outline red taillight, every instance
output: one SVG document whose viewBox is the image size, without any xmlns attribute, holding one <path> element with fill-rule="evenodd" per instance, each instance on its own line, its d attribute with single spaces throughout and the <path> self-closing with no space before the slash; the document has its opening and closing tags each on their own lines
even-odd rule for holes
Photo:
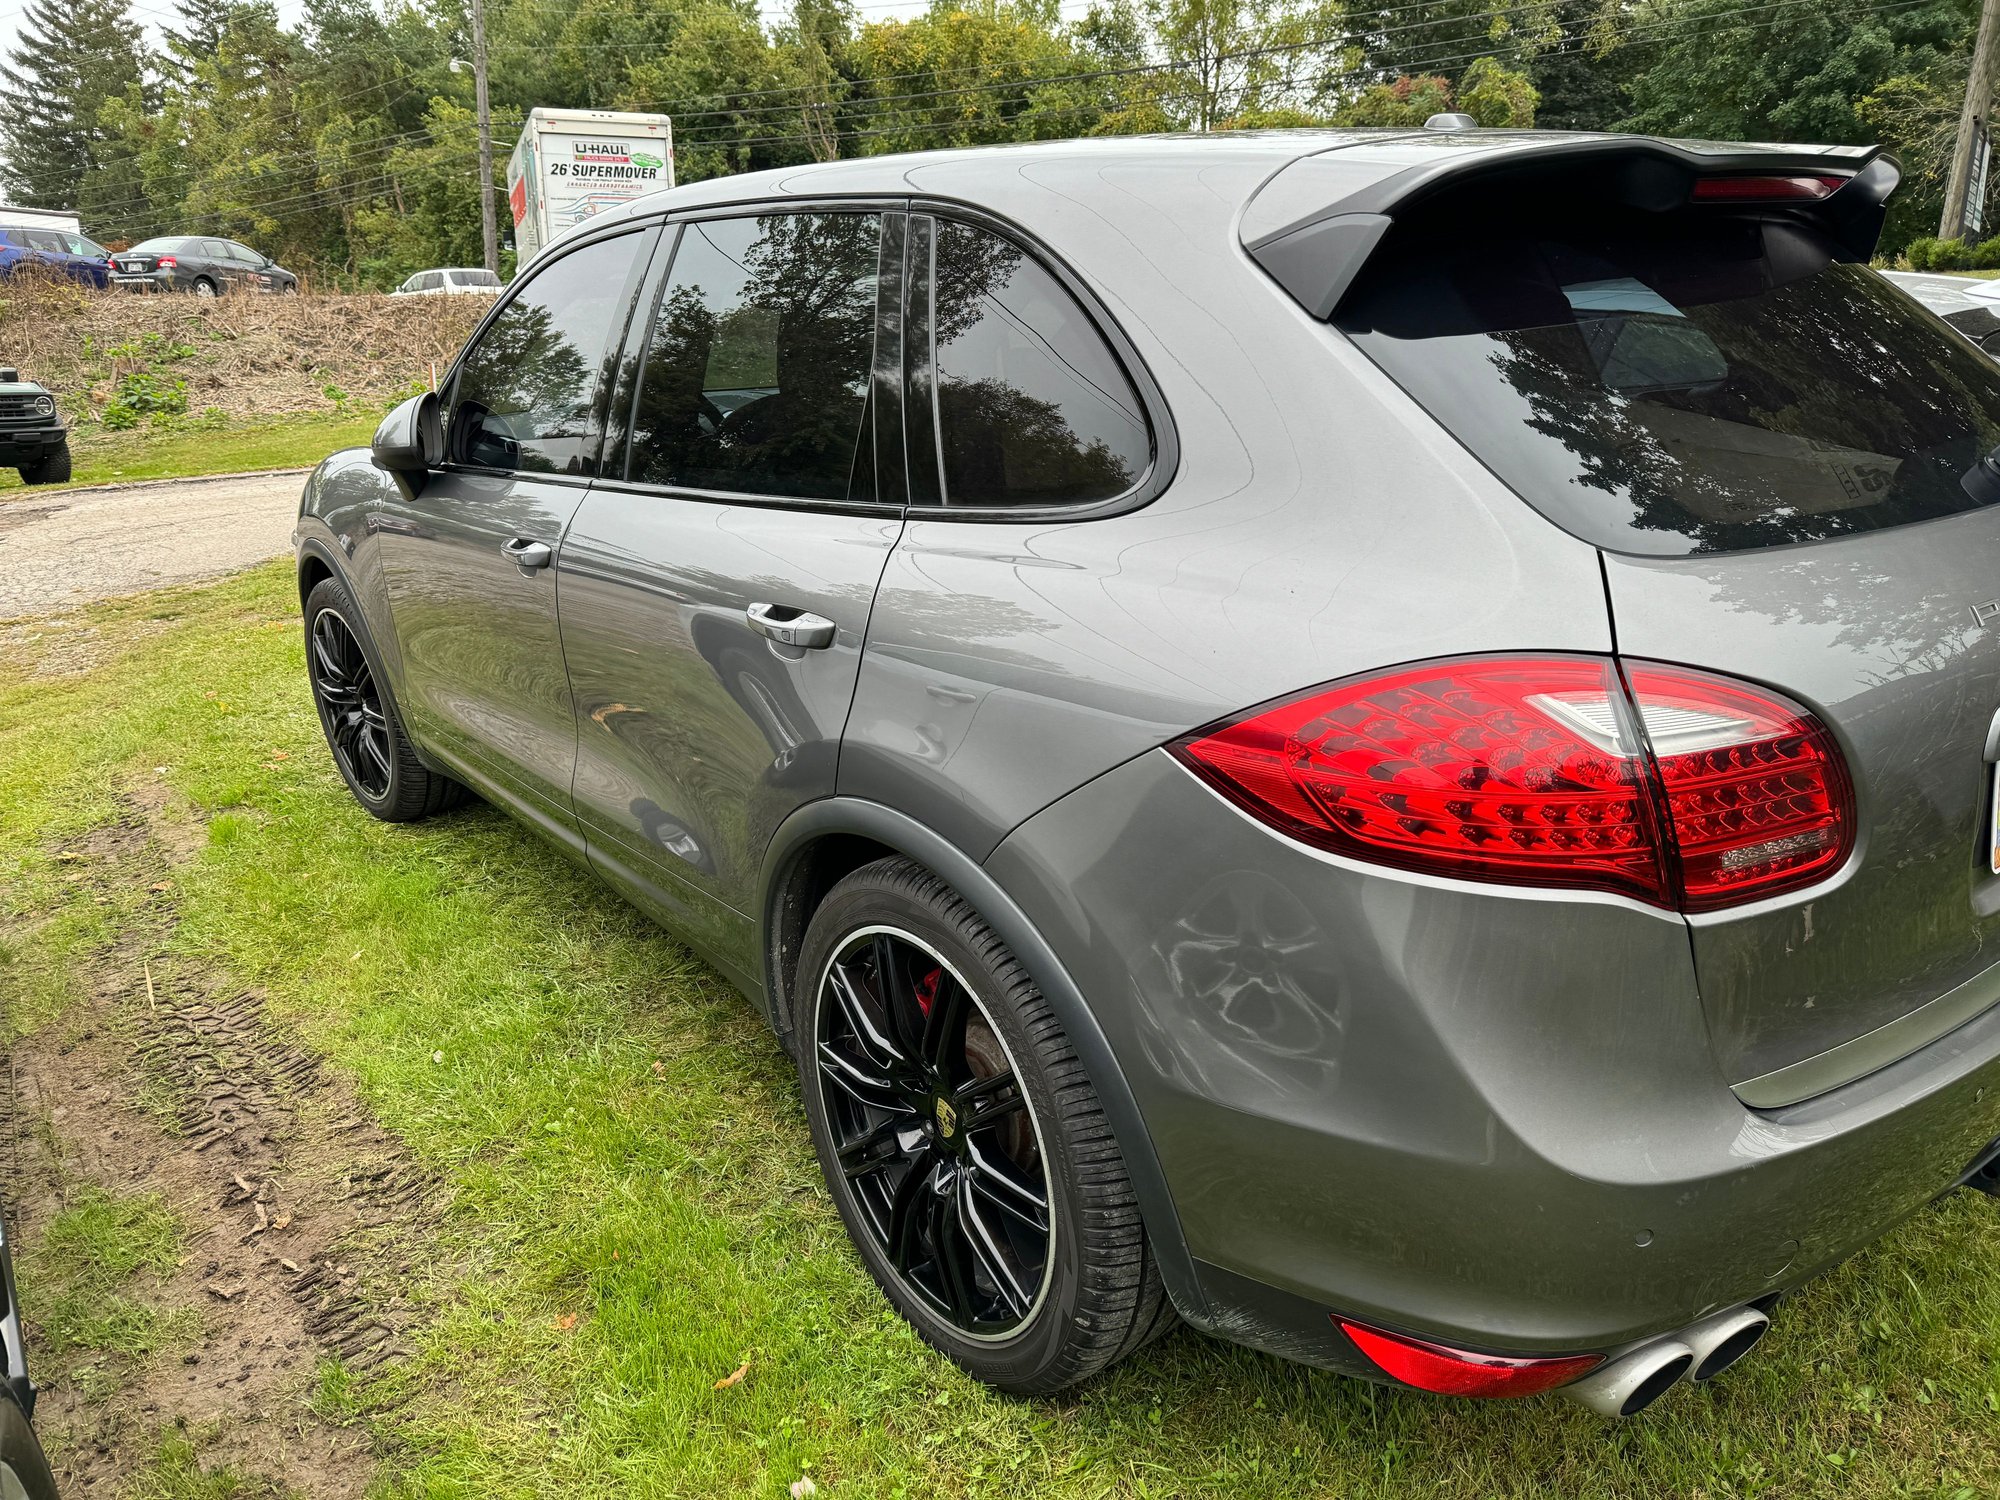
<svg viewBox="0 0 2000 1500">
<path fill-rule="evenodd" d="M 163 255 L 157 258 L 156 266 L 162 268 L 177 266 L 177 257 L 167 255 Z"/>
<path fill-rule="evenodd" d="M 1765 691 L 1686 669 L 1633 662 L 1625 673 L 1644 723 L 1672 834 L 1683 910 L 1712 910 L 1807 885 L 1841 866 L 1852 848 L 1855 822 L 1852 792 L 1843 759 L 1829 732 L 1811 714 Z"/>
<path fill-rule="evenodd" d="M 1475 880 L 1613 891 L 1663 906 L 1703 911 L 1793 889 L 1836 869 L 1853 845 L 1853 799 L 1838 751 L 1824 728 L 1806 712 L 1761 690 L 1685 669 L 1634 663 L 1623 678 L 1610 660 L 1586 657 L 1457 658 L 1335 684 L 1192 735 L 1169 748 L 1198 775 L 1254 816 L 1307 843 L 1369 862 Z"/>
<path fill-rule="evenodd" d="M 1602 1355 L 1592 1354 L 1538 1358 L 1518 1358 L 1469 1353 L 1335 1319 L 1364 1355 L 1385 1373 L 1406 1384 L 1438 1394 L 1483 1398 L 1521 1397 L 1543 1392 L 1575 1380 L 1602 1362 Z"/>
<path fill-rule="evenodd" d="M 1845 176 L 1814 174 L 1786 175 L 1728 175 L 1697 178 L 1691 195 L 1694 202 L 1815 201 L 1830 197 L 1850 180 Z"/>
</svg>

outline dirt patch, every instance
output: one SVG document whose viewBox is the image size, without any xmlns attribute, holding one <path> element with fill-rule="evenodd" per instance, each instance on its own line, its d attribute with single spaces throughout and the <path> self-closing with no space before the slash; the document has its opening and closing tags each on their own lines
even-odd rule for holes
<svg viewBox="0 0 2000 1500">
<path fill-rule="evenodd" d="M 26 676 L 32 679 L 57 679 L 85 675 L 103 665 L 112 653 L 105 631 L 84 613 L 37 616 L 0 622 L 0 658 L 26 664 Z M 124 621 L 116 635 L 117 650 L 126 650 L 139 641 L 164 632 L 172 624 L 171 620 Z M 14 508 L 0 503 L 0 531 Z"/>
<path fill-rule="evenodd" d="M 375 405 L 446 366 L 491 302 L 482 296 L 389 297 L 382 295 L 229 296 L 213 299 L 91 291 L 68 283 L 15 278 L 0 299 L 0 342 L 25 376 L 47 385 L 73 420 L 91 417 L 112 401 L 120 376 L 143 369 L 165 382 L 183 381 L 189 414 L 217 407 L 231 420 L 265 420 L 278 415 L 332 412 L 346 405 Z"/>
<path fill-rule="evenodd" d="M 162 864 L 192 848 L 163 795 L 151 791 L 126 819 L 64 850 L 88 886 L 152 890 L 147 908 L 91 966 L 88 986 L 62 1021 L 14 1045 L 13 1070 L 25 1136 L 15 1187 L 22 1240 L 32 1253 L 39 1227 L 84 1185 L 161 1195 L 187 1228 L 184 1257 L 164 1283 L 138 1292 L 161 1310 L 193 1309 L 200 1334 L 118 1371 L 108 1392 L 102 1358 L 86 1350 L 37 1364 L 45 1391 L 39 1415 L 66 1493 L 116 1494 L 156 1454 L 163 1431 L 196 1434 L 204 1467 L 226 1466 L 314 1500 L 362 1496 L 374 1476 L 374 1459 L 364 1434 L 328 1423 L 311 1406 L 322 1361 L 363 1372 L 402 1357 L 416 1313 L 407 1295 L 411 1255 L 442 1206 L 440 1191 L 316 1056 L 269 1016 L 258 993 L 161 953 L 174 918 Z M 28 1307 L 31 1360 L 35 1353 L 34 1308 Z"/>
</svg>

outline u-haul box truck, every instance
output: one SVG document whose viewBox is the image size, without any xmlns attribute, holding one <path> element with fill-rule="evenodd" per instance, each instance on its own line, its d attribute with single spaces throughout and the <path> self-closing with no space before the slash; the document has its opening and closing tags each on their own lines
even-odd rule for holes
<svg viewBox="0 0 2000 1500">
<path fill-rule="evenodd" d="M 509 201 L 513 220 L 518 265 L 524 266 L 559 234 L 604 209 L 674 184 L 671 122 L 665 115 L 603 111 L 536 108 L 529 113 L 508 164 Z"/>
</svg>

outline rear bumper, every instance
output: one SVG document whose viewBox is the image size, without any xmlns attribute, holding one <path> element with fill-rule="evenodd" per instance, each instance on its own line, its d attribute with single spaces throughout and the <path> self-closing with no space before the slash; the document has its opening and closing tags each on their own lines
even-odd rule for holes
<svg viewBox="0 0 2000 1500">
<path fill-rule="evenodd" d="M 1027 822 L 995 851 L 988 868 L 1036 923 L 1091 1003 L 1144 1115 L 1221 1335 L 1318 1363 L 1354 1369 L 1356 1357 L 1326 1317 L 1330 1310 L 1466 1347 L 1527 1354 L 1611 1349 L 1790 1287 L 1862 1246 L 1951 1186 L 2000 1129 L 2000 1012 L 1990 1012 L 1883 1070 L 1783 1111 L 1751 1111 L 1733 1095 L 1710 1050 L 1683 923 L 1627 901 L 1478 887 L 1383 872 L 1307 851 L 1254 824 L 1157 751 L 1105 775 Z"/>
<path fill-rule="evenodd" d="M 144 292 L 166 291 L 175 290 L 174 272 L 170 270 L 142 273 L 113 272 L 109 277 L 110 285 L 128 290 Z"/>
</svg>

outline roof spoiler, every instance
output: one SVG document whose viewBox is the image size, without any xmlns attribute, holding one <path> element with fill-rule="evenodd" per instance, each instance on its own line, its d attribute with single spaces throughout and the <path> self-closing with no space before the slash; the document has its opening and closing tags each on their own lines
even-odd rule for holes
<svg viewBox="0 0 2000 1500">
<path fill-rule="evenodd" d="M 1251 257 L 1315 318 L 1328 319 L 1394 222 L 1440 195 L 1475 183 L 1502 189 L 1512 179 L 1527 185 L 1576 176 L 1601 201 L 1663 213 L 1701 200 L 1700 183 L 1718 178 L 1736 186 L 1713 193 L 1714 201 L 1741 209 L 1763 204 L 1807 217 L 1857 261 L 1870 258 L 1881 232 L 1888 198 L 1902 179 L 1898 162 L 1879 148 L 1710 144 L 1616 137 L 1495 136 L 1489 146 L 1440 153 L 1437 159 L 1384 174 L 1368 152 L 1337 148 L 1295 161 L 1270 179 L 1246 208 L 1240 233 Z M 1761 182 L 1772 184 L 1769 198 L 1741 189 Z M 1796 193 L 1778 190 L 1787 184 L 1801 185 Z"/>
</svg>

